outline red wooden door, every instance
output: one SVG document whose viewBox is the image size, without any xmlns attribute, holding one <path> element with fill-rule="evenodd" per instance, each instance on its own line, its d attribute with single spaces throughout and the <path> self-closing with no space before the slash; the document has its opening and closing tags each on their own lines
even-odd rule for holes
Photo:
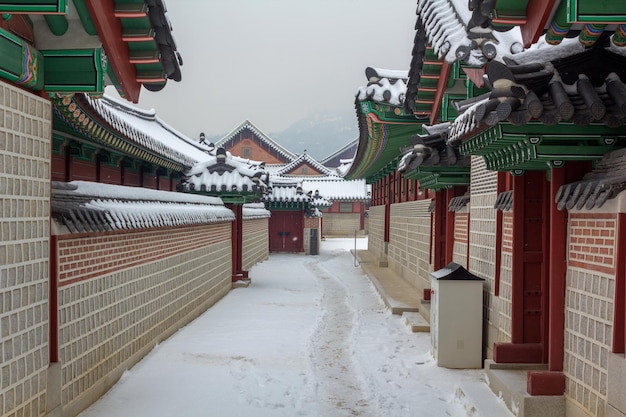
<svg viewBox="0 0 626 417">
<path fill-rule="evenodd" d="M 547 339 L 546 335 L 548 320 L 547 300 L 548 280 L 547 257 L 549 253 L 548 228 L 549 224 L 549 211 L 550 203 L 547 183 L 544 171 L 528 171 L 517 182 L 518 186 L 514 191 L 514 198 L 523 197 L 523 201 L 519 201 L 519 211 L 514 210 L 515 221 L 514 234 L 518 250 L 514 252 L 514 277 L 513 288 L 515 302 L 513 307 L 518 313 L 512 323 L 516 334 L 514 343 L 542 343 L 545 352 Z"/>
<path fill-rule="evenodd" d="M 302 211 L 273 211 L 269 223 L 269 250 L 275 252 L 304 252 L 303 237 L 303 215 Z"/>
</svg>

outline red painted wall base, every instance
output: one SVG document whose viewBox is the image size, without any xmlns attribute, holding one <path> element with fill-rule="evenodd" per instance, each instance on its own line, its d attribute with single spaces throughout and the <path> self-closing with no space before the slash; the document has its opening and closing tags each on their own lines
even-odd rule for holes
<svg viewBox="0 0 626 417">
<path fill-rule="evenodd" d="M 493 358 L 496 363 L 543 363 L 543 349 L 541 344 L 535 343 L 518 344 L 512 343 L 494 343 L 494 351 Z"/>
<path fill-rule="evenodd" d="M 530 395 L 537 396 L 541 395 L 558 396 L 564 394 L 566 386 L 565 387 L 566 381 L 565 376 L 562 372 L 540 371 L 529 371 L 527 375 L 527 390 Z"/>
<path fill-rule="evenodd" d="M 241 280 L 250 278 L 249 277 L 249 271 L 241 271 L 232 275 L 232 282 L 235 282 Z"/>
</svg>

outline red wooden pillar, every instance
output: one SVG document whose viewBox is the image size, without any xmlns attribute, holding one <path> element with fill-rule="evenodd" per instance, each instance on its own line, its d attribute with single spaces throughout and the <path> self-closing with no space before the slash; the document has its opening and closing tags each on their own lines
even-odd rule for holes
<svg viewBox="0 0 626 417">
<path fill-rule="evenodd" d="M 435 194 L 435 210 L 433 218 L 434 226 L 434 232 L 433 236 L 434 240 L 434 257 L 433 262 L 434 270 L 438 270 L 446 266 L 446 220 L 445 211 L 447 210 L 446 197 L 446 191 L 437 191 Z"/>
<path fill-rule="evenodd" d="M 513 204 L 513 217 L 512 244 L 513 248 L 512 265 L 512 285 L 511 328 L 511 343 L 523 343 L 523 272 L 524 264 L 523 260 L 524 246 L 524 201 L 525 203 L 524 184 L 525 180 L 524 176 L 513 176 L 513 189 L 514 193 Z"/>
<path fill-rule="evenodd" d="M 232 265 L 232 281 L 234 282 L 248 277 L 248 271 L 243 271 L 243 204 L 228 204 L 229 208 L 235 213 L 235 220 L 231 225 Z"/>
<path fill-rule="evenodd" d="M 566 264 L 567 250 L 566 245 L 567 229 L 567 211 L 557 209 L 555 198 L 558 190 L 565 182 L 565 168 L 552 168 L 550 186 L 550 221 L 549 234 L 550 238 L 549 259 L 549 286 L 548 330 L 547 334 L 548 348 L 548 371 L 563 371 L 564 350 L 565 298 L 566 274 L 567 268 Z"/>
<path fill-rule="evenodd" d="M 443 210 L 443 215 L 445 219 L 445 255 L 444 266 L 448 264 L 453 261 L 454 249 L 455 214 L 449 211 L 449 206 L 451 201 L 455 196 L 455 188 L 450 188 L 445 190 L 445 203 L 442 208 Z"/>
</svg>

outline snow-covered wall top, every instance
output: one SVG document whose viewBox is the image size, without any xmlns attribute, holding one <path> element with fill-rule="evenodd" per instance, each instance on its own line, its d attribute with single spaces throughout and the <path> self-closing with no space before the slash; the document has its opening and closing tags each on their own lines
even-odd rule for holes
<svg viewBox="0 0 626 417">
<path fill-rule="evenodd" d="M 243 213 L 243 219 L 254 219 L 267 218 L 271 217 L 271 212 L 264 207 L 266 206 L 262 203 L 247 203 L 249 204 L 244 204 L 242 209 Z"/>
<path fill-rule="evenodd" d="M 68 183 L 52 182 L 52 213 L 57 225 L 64 225 L 70 233 L 95 232 L 161 227 L 169 227 L 232 221 L 235 217 L 232 211 L 225 207 L 220 198 L 147 189 L 79 181 L 75 181 Z"/>
</svg>

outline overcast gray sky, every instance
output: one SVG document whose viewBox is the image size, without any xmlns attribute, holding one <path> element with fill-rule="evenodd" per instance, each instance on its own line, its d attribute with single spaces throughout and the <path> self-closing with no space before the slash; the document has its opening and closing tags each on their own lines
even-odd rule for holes
<svg viewBox="0 0 626 417">
<path fill-rule="evenodd" d="M 358 87 L 366 85 L 364 71 L 367 66 L 403 70 L 409 68 L 414 35 L 416 0 L 166 0 L 167 14 L 172 24 L 172 32 L 184 62 L 182 68 L 183 79 L 180 83 L 169 81 L 164 89 L 156 94 L 142 89 L 139 106 L 146 109 L 155 108 L 158 116 L 183 133 L 196 139 L 201 131 L 209 135 L 228 133 L 247 118 L 265 133 L 282 131 L 298 120 L 317 112 L 347 114 L 354 114 L 354 94 Z"/>
</svg>

